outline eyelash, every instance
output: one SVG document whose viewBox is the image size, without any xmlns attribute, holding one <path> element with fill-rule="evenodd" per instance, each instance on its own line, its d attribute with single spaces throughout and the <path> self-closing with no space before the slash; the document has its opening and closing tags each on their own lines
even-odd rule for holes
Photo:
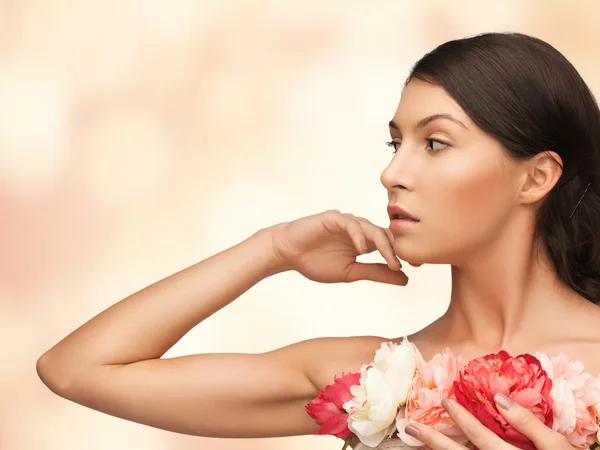
<svg viewBox="0 0 600 450">
<path fill-rule="evenodd" d="M 430 143 L 430 148 L 431 148 L 430 152 L 434 153 L 438 153 L 444 149 L 435 150 L 434 152 L 432 142 L 436 142 L 443 145 L 445 149 L 449 144 L 446 143 L 436 139 L 425 139 L 426 142 Z M 394 150 L 391 154 L 395 154 L 397 151 L 396 145 L 400 145 L 400 143 L 393 141 L 387 141 L 386 145 L 394 148 Z"/>
</svg>

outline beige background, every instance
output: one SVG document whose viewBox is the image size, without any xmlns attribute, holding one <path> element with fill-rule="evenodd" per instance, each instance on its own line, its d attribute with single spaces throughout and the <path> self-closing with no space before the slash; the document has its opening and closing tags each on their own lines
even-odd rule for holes
<svg viewBox="0 0 600 450">
<path fill-rule="evenodd" d="M 570 59 L 597 94 L 600 90 L 600 69 L 598 63 L 600 3 L 596 1 L 344 1 L 106 0 L 102 1 L 0 0 L 0 334 L 3 362 L 0 372 L 0 450 L 261 449 L 341 448 L 341 439 L 311 436 L 258 440 L 224 440 L 178 435 L 101 414 L 55 396 L 36 378 L 35 361 L 45 350 L 100 311 L 145 286 L 243 240 L 261 227 L 334 208 L 360 215 L 386 227 L 386 193 L 378 178 L 391 157 L 386 126 L 396 107 L 404 79 L 415 60 L 443 41 L 485 31 L 522 31 L 548 40 Z M 260 352 L 312 337 L 375 334 L 393 337 L 416 331 L 446 311 L 450 285 L 448 266 L 406 267 L 412 282 L 404 288 L 361 282 L 349 285 L 324 285 L 311 282 L 292 272 L 269 278 L 186 335 L 166 356 L 203 352 Z M 371 254 L 364 261 L 384 261 L 379 254 Z"/>
</svg>

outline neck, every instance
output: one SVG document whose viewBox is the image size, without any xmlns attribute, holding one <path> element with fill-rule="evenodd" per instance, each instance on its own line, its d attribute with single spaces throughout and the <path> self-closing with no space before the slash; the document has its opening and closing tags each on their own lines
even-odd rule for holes
<svg viewBox="0 0 600 450">
<path fill-rule="evenodd" d="M 452 289 L 450 306 L 442 319 L 447 339 L 451 342 L 460 341 L 475 347 L 496 350 L 513 347 L 520 342 L 536 342 L 557 334 L 557 324 L 561 324 L 561 317 L 572 315 L 575 309 L 586 307 L 587 300 L 582 298 L 559 278 L 549 258 L 544 246 L 522 231 L 529 229 L 517 223 L 511 230 L 509 225 L 504 233 L 491 245 L 487 245 L 484 250 L 470 252 L 467 260 L 452 265 Z"/>
</svg>

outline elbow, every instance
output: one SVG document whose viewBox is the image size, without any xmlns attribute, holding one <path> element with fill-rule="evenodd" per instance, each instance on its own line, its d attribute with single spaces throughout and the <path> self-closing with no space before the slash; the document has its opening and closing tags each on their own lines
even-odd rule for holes
<svg viewBox="0 0 600 450">
<path fill-rule="evenodd" d="M 37 361 L 36 366 L 36 371 L 40 379 L 51 391 L 60 396 L 66 397 L 72 386 L 71 378 L 65 369 L 65 365 L 58 360 L 58 358 L 46 351 Z"/>
</svg>

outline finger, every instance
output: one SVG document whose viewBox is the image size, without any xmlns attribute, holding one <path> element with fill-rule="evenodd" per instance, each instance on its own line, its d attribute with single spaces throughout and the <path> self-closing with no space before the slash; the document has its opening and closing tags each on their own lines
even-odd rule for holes
<svg viewBox="0 0 600 450">
<path fill-rule="evenodd" d="M 392 232 L 389 228 L 384 228 L 384 230 L 387 236 L 390 241 L 393 250 L 394 236 Z M 408 262 L 411 266 L 415 267 L 419 267 L 423 264 L 422 263 Z M 394 249 L 394 254 L 396 254 Z"/>
<path fill-rule="evenodd" d="M 347 224 L 350 228 L 350 224 L 358 224 L 362 231 L 361 241 L 366 242 L 368 251 L 372 251 L 373 247 L 379 251 L 383 257 L 388 262 L 388 266 L 393 270 L 399 270 L 402 268 L 402 264 L 395 254 L 393 249 L 382 230 L 378 232 L 378 227 L 367 220 L 360 217 L 357 217 L 351 214 L 346 213 L 342 215 L 348 218 Z M 370 245 L 372 242 L 373 246 Z"/>
<path fill-rule="evenodd" d="M 389 228 L 383 228 L 376 225 L 367 219 L 363 217 L 357 216 L 352 215 L 354 214 L 347 213 L 343 213 L 346 215 L 353 218 L 358 221 L 362 224 L 382 230 L 385 234 L 389 242 L 389 251 L 393 257 L 393 258 L 398 260 L 400 268 L 402 264 L 397 256 L 393 247 L 394 240 L 394 236 L 392 232 Z M 410 265 L 414 267 L 421 267 L 422 263 L 409 262 Z"/>
<path fill-rule="evenodd" d="M 376 246 L 380 253 L 388 263 L 389 267 L 393 270 L 399 270 L 402 268 L 402 264 L 396 255 L 383 230 L 375 227 L 371 227 L 364 225 L 362 225 L 363 230 L 368 238 L 375 243 Z"/>
<path fill-rule="evenodd" d="M 466 450 L 466 447 L 447 436 L 433 429 L 432 427 L 424 426 L 418 423 L 410 423 L 404 430 L 404 432 L 417 439 L 423 443 L 428 448 L 432 450 Z"/>
<path fill-rule="evenodd" d="M 356 221 L 352 220 L 345 221 L 344 230 L 350 237 L 355 247 L 359 253 L 363 254 L 368 252 L 368 244 L 362 228 L 360 224 Z"/>
<path fill-rule="evenodd" d="M 349 266 L 347 277 L 347 282 L 353 282 L 361 280 L 366 280 L 402 286 L 406 286 L 408 282 L 408 278 L 404 272 L 390 269 L 386 264 L 380 263 L 360 263 L 356 262 Z"/>
<path fill-rule="evenodd" d="M 509 446 L 497 435 L 483 424 L 465 408 L 457 402 L 450 400 L 443 400 L 442 403 L 448 412 L 450 416 L 468 439 L 481 450 L 509 449 L 514 447 Z"/>
<path fill-rule="evenodd" d="M 377 226 L 366 219 L 361 217 L 357 217 L 351 214 L 346 213 L 345 215 L 360 225 L 366 238 L 375 244 L 377 249 L 388 263 L 389 267 L 392 269 L 399 270 L 402 268 L 402 264 L 395 254 L 392 243 L 389 240 L 383 228 Z"/>
<path fill-rule="evenodd" d="M 542 449 L 568 449 L 572 448 L 565 436 L 553 430 L 547 426 L 529 410 L 523 407 L 511 399 L 501 394 L 497 394 L 494 398 L 498 410 L 511 426 L 531 440 L 536 447 Z"/>
<path fill-rule="evenodd" d="M 368 223 L 374 225 L 374 224 L 367 219 L 361 216 L 357 216 L 351 213 L 343 213 L 346 215 L 357 220 Z"/>
</svg>

